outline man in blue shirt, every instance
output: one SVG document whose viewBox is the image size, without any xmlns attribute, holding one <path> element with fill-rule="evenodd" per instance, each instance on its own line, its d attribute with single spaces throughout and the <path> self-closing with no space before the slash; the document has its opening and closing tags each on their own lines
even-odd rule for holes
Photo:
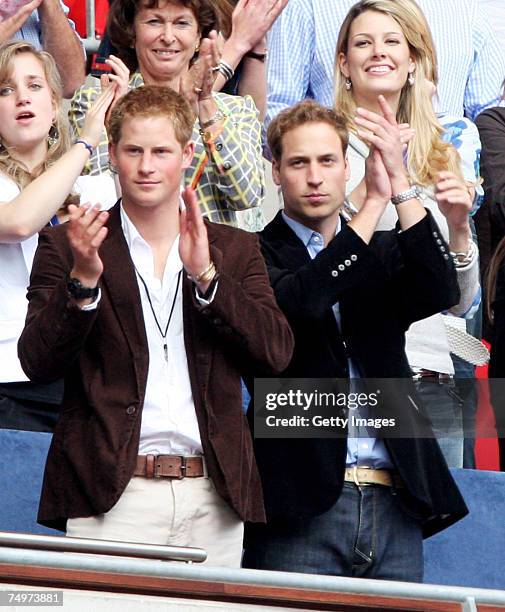
<svg viewBox="0 0 505 612">
<path fill-rule="evenodd" d="M 378 407 L 364 406 L 368 416 L 375 418 L 393 417 L 402 424 L 402 437 L 378 437 L 380 430 L 348 431 L 348 437 L 288 439 L 255 439 L 255 450 L 264 489 L 267 524 L 248 527 L 244 565 L 253 568 L 399 580 L 421 581 L 423 572 L 422 539 L 459 520 L 468 512 L 434 438 L 418 435 L 426 424 L 410 381 L 411 372 L 404 352 L 405 331 L 412 322 L 443 310 L 458 301 L 455 273 L 449 253 L 429 212 L 424 209 L 408 181 L 401 164 L 375 148 L 366 163 L 367 198 L 361 210 L 346 224 L 340 217 L 349 170 L 346 158 L 347 132 L 343 120 L 333 111 L 307 100 L 279 114 L 269 126 L 268 143 L 272 152 L 274 181 L 281 187 L 285 207 L 261 234 L 262 250 L 276 298 L 295 335 L 295 350 L 290 364 L 283 374 L 284 378 L 307 378 L 382 379 L 383 400 Z M 390 200 L 396 205 L 400 229 L 376 233 L 376 226 Z M 392 116 L 382 129 L 399 138 Z M 402 385 L 387 379 L 406 379 Z"/>
</svg>

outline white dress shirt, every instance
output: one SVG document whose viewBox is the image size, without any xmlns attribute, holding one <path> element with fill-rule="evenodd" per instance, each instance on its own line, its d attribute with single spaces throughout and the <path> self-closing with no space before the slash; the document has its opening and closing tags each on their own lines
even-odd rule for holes
<svg viewBox="0 0 505 612">
<path fill-rule="evenodd" d="M 136 271 L 149 352 L 149 368 L 143 409 L 139 448 L 139 454 L 172 454 L 189 456 L 203 453 L 196 413 L 192 395 L 184 339 L 182 286 L 184 273 L 178 250 L 179 236 L 174 242 L 168 255 L 162 281 L 155 277 L 153 253 L 151 248 L 139 233 L 121 206 L 121 225 Z M 174 307 L 165 339 L 158 328 L 155 317 L 164 333 L 173 303 Z M 140 277 L 144 280 L 151 300 L 150 304 L 144 285 Z M 178 290 L 176 295 L 177 278 L 181 274 Z M 164 348 L 165 342 L 167 346 L 167 360 Z"/>
</svg>

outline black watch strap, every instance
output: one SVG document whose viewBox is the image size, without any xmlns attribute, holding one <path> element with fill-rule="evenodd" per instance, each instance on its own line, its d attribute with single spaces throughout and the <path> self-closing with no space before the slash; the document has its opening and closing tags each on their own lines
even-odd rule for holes
<svg viewBox="0 0 505 612">
<path fill-rule="evenodd" d="M 92 288 L 86 287 L 81 283 L 79 279 L 70 277 L 67 284 L 67 289 L 69 293 L 73 298 L 77 300 L 86 299 L 96 299 L 98 296 L 99 289 L 98 286 Z"/>
</svg>

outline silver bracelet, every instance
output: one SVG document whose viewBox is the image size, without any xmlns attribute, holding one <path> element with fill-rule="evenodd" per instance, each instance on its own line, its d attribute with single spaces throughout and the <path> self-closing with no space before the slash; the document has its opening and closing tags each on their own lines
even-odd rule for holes
<svg viewBox="0 0 505 612">
<path fill-rule="evenodd" d="M 401 192 L 391 197 L 391 203 L 396 206 L 411 199 L 418 198 L 420 194 L 420 191 L 417 185 L 413 185 L 407 190 Z"/>
<path fill-rule="evenodd" d="M 464 268 L 470 266 L 474 261 L 478 254 L 478 250 L 477 246 L 472 238 L 469 243 L 469 249 L 465 252 L 454 252 L 450 251 L 450 254 L 453 260 L 455 268 L 458 269 Z"/>
<path fill-rule="evenodd" d="M 343 203 L 343 207 L 341 213 L 345 220 L 349 221 L 359 212 L 355 205 L 346 197 L 345 198 Z"/>
<path fill-rule="evenodd" d="M 229 81 L 234 75 L 234 70 L 231 65 L 227 62 L 225 60 L 221 59 L 219 62 L 218 67 L 218 71 L 222 74 L 226 81 Z"/>
</svg>

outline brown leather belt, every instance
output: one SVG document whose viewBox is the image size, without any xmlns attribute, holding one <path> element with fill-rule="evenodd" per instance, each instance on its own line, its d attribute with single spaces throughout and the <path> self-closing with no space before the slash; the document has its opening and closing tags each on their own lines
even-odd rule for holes
<svg viewBox="0 0 505 612">
<path fill-rule="evenodd" d="M 189 456 L 155 455 L 149 454 L 147 455 L 138 455 L 137 460 L 136 467 L 133 475 L 149 478 L 170 478 L 181 479 L 185 477 L 195 478 L 205 476 L 203 456 Z"/>
<path fill-rule="evenodd" d="M 399 475 L 393 471 L 385 469 L 374 469 L 366 467 L 359 467 L 355 466 L 345 470 L 344 480 L 350 482 L 354 482 L 357 486 L 374 484 L 378 484 L 398 488 L 402 488 L 403 484 Z"/>
<path fill-rule="evenodd" d="M 413 379 L 418 380 L 428 378 L 442 380 L 449 380 L 453 378 L 453 374 L 444 373 L 423 369 L 421 369 L 413 374 Z"/>
</svg>

